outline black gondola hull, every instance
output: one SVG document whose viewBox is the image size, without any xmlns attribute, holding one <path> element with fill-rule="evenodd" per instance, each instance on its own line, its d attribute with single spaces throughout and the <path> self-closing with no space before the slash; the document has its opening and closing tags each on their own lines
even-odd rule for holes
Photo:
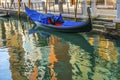
<svg viewBox="0 0 120 80">
<path fill-rule="evenodd" d="M 35 22 L 38 27 L 50 30 L 55 31 L 64 32 L 69 33 L 73 33 L 84 32 L 88 32 L 92 30 L 92 25 L 90 20 L 88 20 L 85 24 L 77 26 L 70 27 L 64 28 L 52 25 L 49 25 L 38 22 Z"/>
</svg>

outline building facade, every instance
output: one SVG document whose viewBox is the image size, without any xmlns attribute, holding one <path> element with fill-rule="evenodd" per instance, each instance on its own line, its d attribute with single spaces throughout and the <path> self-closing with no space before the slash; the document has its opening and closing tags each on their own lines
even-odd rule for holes
<svg viewBox="0 0 120 80">
<path fill-rule="evenodd" d="M 116 4 L 116 0 L 78 0 L 78 3 L 82 3 L 80 2 L 85 1 L 88 3 L 86 4 L 91 4 L 91 1 L 95 1 L 95 2 L 97 6 L 95 7 L 102 8 L 100 7 L 105 8 L 114 7 Z M 59 1 L 63 1 L 65 3 L 70 3 L 70 5 L 75 5 L 76 1 L 77 0 L 61 0 Z M 0 0 L 0 6 L 1 4 L 2 3 L 11 3 L 12 0 Z M 55 2 L 55 4 L 58 4 L 59 0 L 52 0 L 48 0 L 48 2 Z M 45 1 L 46 3 L 46 0 L 31 0 L 31 2 L 36 2 Z M 28 2 L 30 0 L 22 0 L 22 2 Z M 19 2 L 17 1 L 19 0 L 14 0 L 15 3 Z"/>
</svg>

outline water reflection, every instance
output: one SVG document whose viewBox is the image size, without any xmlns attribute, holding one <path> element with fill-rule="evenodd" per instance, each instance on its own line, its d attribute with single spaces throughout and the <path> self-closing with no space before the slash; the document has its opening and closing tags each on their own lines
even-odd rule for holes
<svg viewBox="0 0 120 80">
<path fill-rule="evenodd" d="M 119 56 L 120 51 L 120 47 L 119 40 L 113 40 L 109 39 L 104 36 L 90 33 L 72 34 L 60 33 L 51 31 L 47 31 L 39 28 L 32 23 L 31 21 L 22 19 L 12 18 L 8 18 L 10 19 L 0 19 L 0 47 L 7 47 L 7 51 L 6 51 L 9 56 L 9 58 L 7 58 L 7 67 L 9 67 L 4 72 L 1 68 L 0 71 L 4 73 L 0 75 L 9 73 L 9 79 L 14 80 L 119 80 L 120 72 L 119 74 L 120 68 L 120 54 Z M 6 53 L 0 52 L 0 54 L 3 53 L 0 56 L 3 59 L 2 55 Z M 4 66 L 1 62 L 0 64 L 3 68 Z M 31 29 L 34 25 L 35 29 Z M 31 30 L 32 34 L 28 34 Z M 4 80 L 7 78 L 4 78 L 0 80 Z"/>
<path fill-rule="evenodd" d="M 54 63 L 56 63 L 60 65 L 58 66 L 57 67 L 58 71 L 56 70 L 57 71 L 53 70 L 58 74 L 60 74 L 60 71 L 61 73 L 62 74 L 64 75 L 60 75 L 61 76 L 65 75 L 66 76 L 62 77 L 63 78 L 58 77 L 58 79 L 63 80 L 71 80 L 88 79 L 88 78 L 91 79 L 91 76 L 89 76 L 93 74 L 88 70 L 92 70 L 93 71 L 95 59 L 93 53 L 94 55 L 94 50 L 93 48 L 83 36 L 79 34 L 74 34 L 58 33 L 54 32 L 54 33 L 49 31 L 49 33 L 47 32 L 45 32 L 41 30 L 41 31 L 39 30 L 38 33 L 41 34 L 39 35 L 44 34 L 46 38 L 46 35 L 50 35 L 49 36 L 50 41 L 48 41 L 52 44 L 50 46 L 54 47 L 52 48 L 50 48 L 52 56 L 51 60 L 50 60 L 53 65 L 55 68 L 53 69 L 56 69 L 56 67 L 54 65 Z M 63 68 L 64 70 L 61 70 L 61 66 L 65 67 Z M 82 59 L 83 57 L 84 59 L 84 60 Z M 71 38 L 72 36 L 72 40 Z M 63 62 L 64 60 L 64 64 Z M 91 62 L 92 60 L 92 64 Z M 63 71 L 65 72 L 63 72 L 61 71 Z M 88 54 L 90 55 L 87 55 Z M 92 56 L 94 57 L 91 57 Z"/>
<path fill-rule="evenodd" d="M 7 52 L 8 51 L 7 48 L 4 48 L 0 47 L 0 57 L 3 59 L 0 59 L 0 72 L 1 70 L 0 75 L 0 80 L 11 80 L 11 73 L 9 69 L 10 65 L 9 61 L 7 60 L 9 60 L 9 56 Z"/>
</svg>

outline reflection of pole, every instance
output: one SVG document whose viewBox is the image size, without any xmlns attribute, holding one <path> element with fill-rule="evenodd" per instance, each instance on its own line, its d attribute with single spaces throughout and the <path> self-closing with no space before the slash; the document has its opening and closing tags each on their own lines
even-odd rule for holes
<svg viewBox="0 0 120 80">
<path fill-rule="evenodd" d="M 75 21 L 77 21 L 77 8 L 78 0 L 76 0 L 75 9 Z"/>
</svg>

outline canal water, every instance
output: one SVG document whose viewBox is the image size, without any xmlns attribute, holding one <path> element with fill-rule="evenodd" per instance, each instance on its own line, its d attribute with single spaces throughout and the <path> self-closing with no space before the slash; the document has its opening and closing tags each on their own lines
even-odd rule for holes
<svg viewBox="0 0 120 80">
<path fill-rule="evenodd" d="M 34 25 L 32 21 L 18 18 L 0 18 L 0 80 L 120 80 L 120 40 L 118 39 L 114 39 L 111 37 L 106 36 L 89 32 L 90 33 L 63 33 L 55 32 L 47 30 L 44 30 Z"/>
</svg>

